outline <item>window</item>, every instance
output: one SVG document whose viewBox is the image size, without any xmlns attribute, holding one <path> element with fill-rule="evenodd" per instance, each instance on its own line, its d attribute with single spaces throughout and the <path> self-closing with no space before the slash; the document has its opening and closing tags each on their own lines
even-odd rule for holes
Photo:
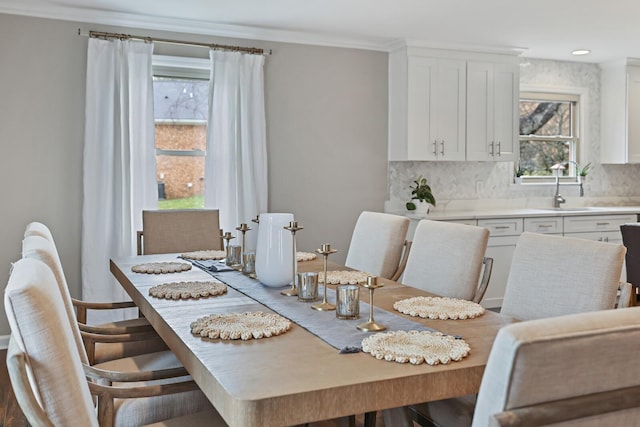
<svg viewBox="0 0 640 427">
<path fill-rule="evenodd" d="M 519 167 L 525 177 L 542 177 L 555 175 L 552 168 L 555 165 L 561 165 L 561 176 L 576 177 L 576 170 L 575 163 L 579 146 L 579 96 L 570 94 L 531 92 L 522 92 L 520 98 L 520 150 Z"/>
<path fill-rule="evenodd" d="M 204 162 L 206 154 L 206 138 L 208 111 L 208 62 L 187 58 L 154 57 L 154 99 L 155 135 L 159 209 L 184 209 L 204 207 Z"/>
</svg>

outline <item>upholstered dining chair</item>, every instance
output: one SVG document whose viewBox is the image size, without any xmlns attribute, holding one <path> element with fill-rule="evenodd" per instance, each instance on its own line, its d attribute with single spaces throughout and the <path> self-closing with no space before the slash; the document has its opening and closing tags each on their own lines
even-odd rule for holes
<svg viewBox="0 0 640 427">
<path fill-rule="evenodd" d="M 88 309 L 98 309 L 102 310 L 135 307 L 134 302 L 109 303 L 87 302 L 71 298 L 65 274 L 52 236 L 47 227 L 40 223 L 31 223 L 27 227 L 23 241 L 22 257 L 38 259 L 48 265 L 56 277 L 59 290 L 63 298 L 70 322 L 76 321 L 81 332 L 89 364 L 101 363 L 110 360 L 131 356 L 157 352 L 167 350 L 167 346 L 155 332 L 146 319 L 142 318 L 137 318 L 97 325 L 87 325 L 86 320 L 86 314 Z"/>
<path fill-rule="evenodd" d="M 412 247 L 400 282 L 438 295 L 480 302 L 486 291 L 489 282 L 493 259 L 485 257 L 489 234 L 488 229 L 471 225 L 453 223 L 440 221 L 422 220 L 418 224 L 414 234 Z M 483 280 L 479 278 L 484 267 Z"/>
<path fill-rule="evenodd" d="M 519 237 L 513 257 L 502 306 L 501 313 L 519 320 L 530 320 L 553 317 L 571 314 L 612 309 L 616 307 L 616 300 L 625 251 L 624 246 L 581 239 L 525 232 Z M 418 418 L 430 420 L 433 424 L 426 423 L 422 425 L 447 425 L 470 426 L 476 401 L 476 395 L 469 395 L 458 398 L 443 400 L 412 406 Z"/>
<path fill-rule="evenodd" d="M 138 255 L 196 251 L 201 250 L 223 250 L 222 232 L 219 222 L 219 211 L 214 209 L 187 209 L 185 210 L 144 210 L 142 214 L 143 230 L 137 232 L 137 249 Z"/>
<path fill-rule="evenodd" d="M 407 217 L 385 213 L 362 211 L 355 225 L 347 255 L 345 265 L 351 268 L 389 279 L 399 275 L 398 270 L 403 264 L 402 259 L 403 253 L 408 254 L 408 247 L 405 243 L 406 236 L 410 221 Z"/>
<path fill-rule="evenodd" d="M 165 420 L 206 410 L 212 425 L 224 425 L 217 414 L 197 387 L 192 381 L 178 381 L 174 379 L 146 382 L 155 378 L 151 372 L 141 372 L 136 376 L 125 377 L 117 373 L 86 366 L 82 363 L 71 328 L 67 327 L 68 317 L 52 271 L 41 261 L 26 258 L 14 263 L 4 297 L 5 307 L 12 333 L 7 362 L 18 402 L 30 423 L 36 426 L 137 426 Z M 93 403 L 92 394 L 97 396 L 97 413 Z"/>
<path fill-rule="evenodd" d="M 620 226 L 624 246 L 627 248 L 626 257 L 626 280 L 633 286 L 633 296 L 632 300 L 635 306 L 640 300 L 640 223 L 628 223 Z"/>
<path fill-rule="evenodd" d="M 640 307 L 591 312 L 523 322 L 510 325 L 500 330 L 493 345 L 482 380 L 472 427 L 529 425 L 580 426 L 626 426 L 637 425 L 640 414 L 640 373 L 636 370 L 612 369 L 611 366 L 624 366 L 630 354 L 637 354 L 640 349 Z"/>
</svg>

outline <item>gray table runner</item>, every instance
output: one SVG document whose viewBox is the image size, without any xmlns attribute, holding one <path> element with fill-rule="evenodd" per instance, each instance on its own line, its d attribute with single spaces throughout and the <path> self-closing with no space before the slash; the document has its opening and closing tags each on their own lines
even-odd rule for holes
<svg viewBox="0 0 640 427">
<path fill-rule="evenodd" d="M 231 287 L 292 321 L 320 338 L 341 352 L 361 352 L 361 341 L 372 333 L 356 330 L 356 325 L 368 321 L 370 304 L 360 301 L 360 318 L 351 320 L 336 319 L 335 311 L 316 311 L 310 307 L 317 302 L 301 302 L 295 297 L 281 295 L 280 292 L 288 287 L 274 288 L 264 286 L 258 281 L 236 271 L 217 272 L 210 269 L 212 262 L 192 260 L 192 263 Z M 434 330 L 400 315 L 379 308 L 374 306 L 374 318 L 376 322 L 387 326 L 387 331 L 406 330 L 434 331 Z M 335 303 L 335 291 L 327 287 L 327 298 L 329 302 Z M 368 299 L 368 290 L 361 288 L 361 299 Z M 323 288 L 320 284 L 319 294 L 322 298 Z"/>
</svg>

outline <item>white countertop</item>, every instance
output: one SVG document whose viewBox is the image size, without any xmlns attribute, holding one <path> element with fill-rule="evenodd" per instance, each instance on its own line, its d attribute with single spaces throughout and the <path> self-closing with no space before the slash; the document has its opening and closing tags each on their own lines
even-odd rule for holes
<svg viewBox="0 0 640 427">
<path fill-rule="evenodd" d="M 546 217 L 569 216 L 596 215 L 633 214 L 640 214 L 640 206 L 614 206 L 610 207 L 586 207 L 550 208 L 532 208 L 510 209 L 480 210 L 434 211 L 425 216 L 421 216 L 404 211 L 391 212 L 399 215 L 403 215 L 412 219 L 451 220 L 478 219 L 501 218 L 524 217 Z"/>
</svg>

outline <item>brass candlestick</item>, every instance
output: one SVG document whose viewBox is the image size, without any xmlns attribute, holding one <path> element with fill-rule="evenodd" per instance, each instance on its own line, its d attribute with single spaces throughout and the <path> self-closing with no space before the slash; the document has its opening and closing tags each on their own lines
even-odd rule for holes
<svg viewBox="0 0 640 427">
<path fill-rule="evenodd" d="M 252 229 L 245 223 L 241 223 L 240 227 L 236 227 L 236 230 L 240 231 L 242 233 L 241 252 L 241 253 L 245 253 L 245 233 Z"/>
<path fill-rule="evenodd" d="M 374 321 L 373 312 L 373 300 L 374 290 L 384 285 L 377 283 L 377 277 L 373 276 L 368 276 L 366 284 L 361 285 L 369 290 L 370 299 L 369 303 L 370 307 L 369 312 L 369 318 L 367 322 L 360 324 L 356 326 L 359 330 L 367 332 L 373 332 L 386 330 L 388 328 L 386 326 L 379 324 Z"/>
<path fill-rule="evenodd" d="M 296 232 L 303 229 L 296 221 L 291 221 L 288 226 L 283 227 L 284 229 L 289 230 L 292 234 L 293 267 L 293 275 L 292 284 L 291 288 L 280 292 L 282 295 L 291 296 L 298 296 L 298 289 L 296 284 L 297 274 L 297 265 Z"/>
<path fill-rule="evenodd" d="M 222 237 L 225 241 L 226 259 L 226 264 L 230 266 L 229 259 L 229 258 L 230 252 L 229 254 L 230 240 L 231 240 L 235 238 L 235 236 L 232 236 L 231 232 L 225 232 Z"/>
<path fill-rule="evenodd" d="M 324 289 L 324 294 L 322 303 L 312 305 L 311 307 L 316 310 L 321 311 L 328 311 L 335 310 L 335 305 L 331 304 L 327 302 L 327 259 L 329 255 L 337 252 L 336 250 L 332 249 L 330 244 L 322 244 L 320 249 L 315 250 L 317 253 L 323 255 Z"/>
</svg>

